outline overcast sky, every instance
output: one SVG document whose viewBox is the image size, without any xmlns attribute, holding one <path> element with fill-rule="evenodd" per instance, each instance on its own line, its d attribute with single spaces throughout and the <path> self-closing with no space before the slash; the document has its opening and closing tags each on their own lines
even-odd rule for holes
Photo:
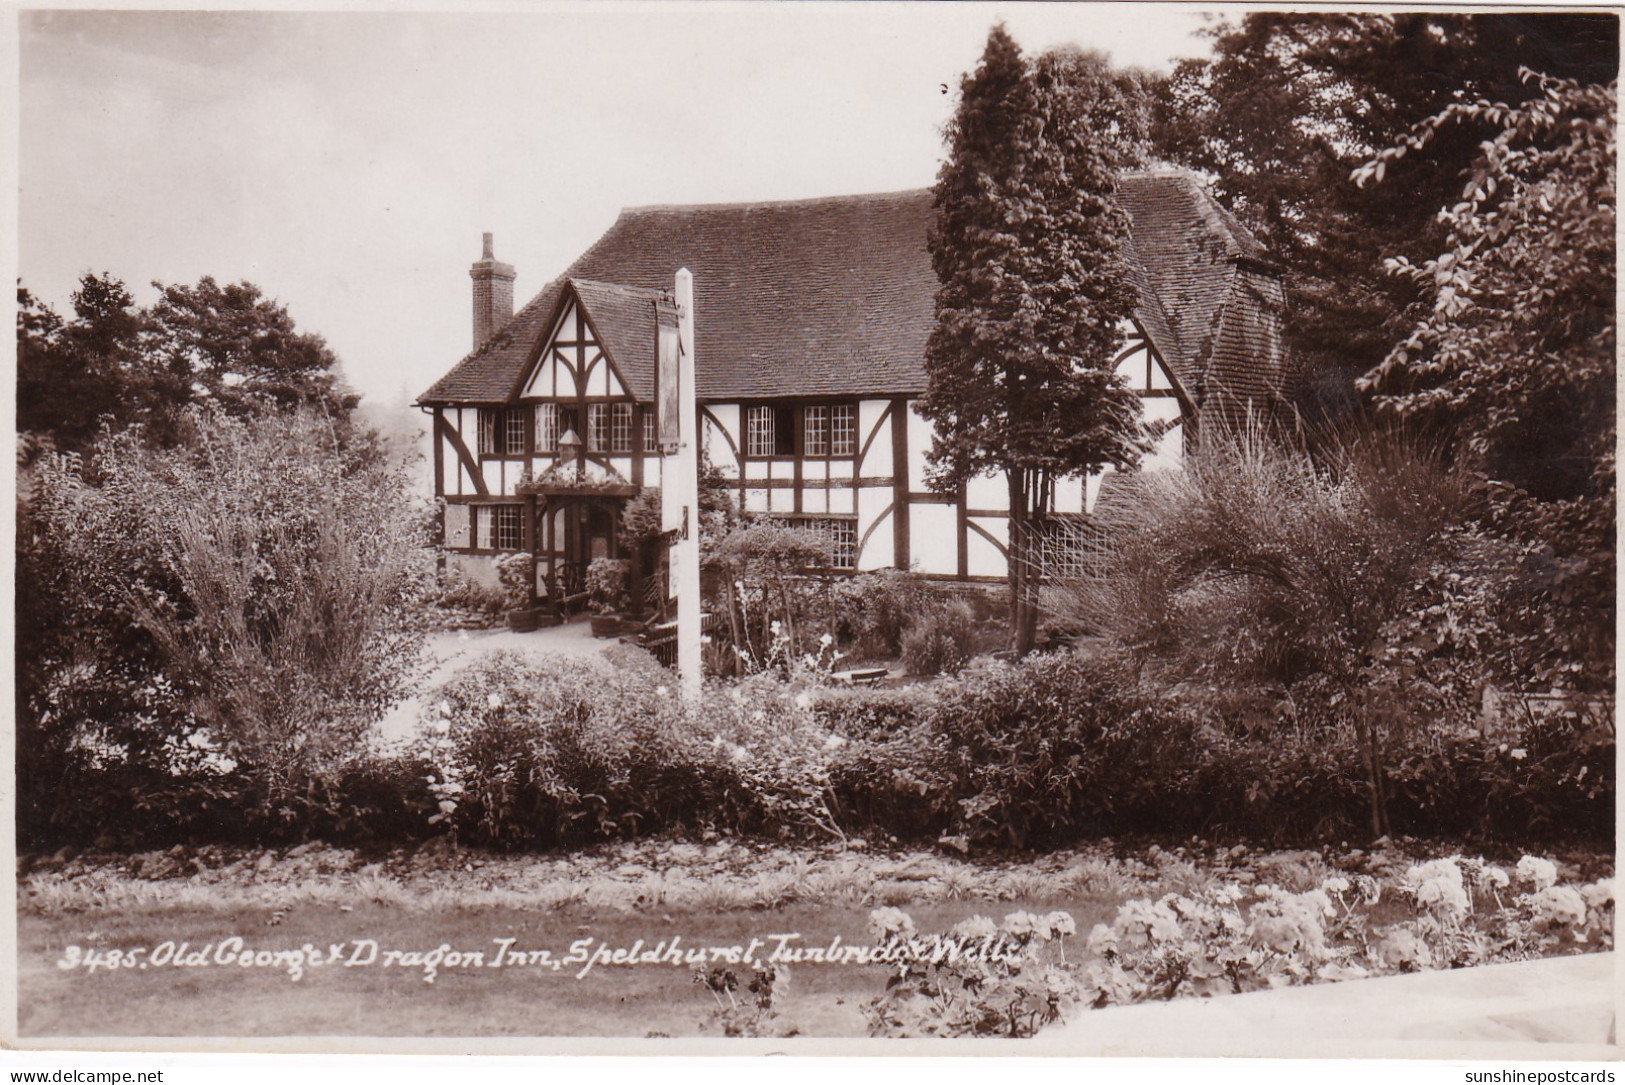
<svg viewBox="0 0 1625 1085">
<path fill-rule="evenodd" d="M 990 25 L 1000 18 L 1028 52 L 1068 43 L 1107 51 L 1118 64 L 1167 69 L 1175 58 L 1205 52 L 1200 9 L 1148 4 L 659 4 L 530 6 L 515 14 L 30 12 L 21 17 L 20 271 L 24 284 L 64 314 L 83 271 L 112 271 L 150 302 L 150 281 L 251 280 L 288 306 L 301 327 L 326 336 L 355 386 L 376 401 L 416 396 L 470 347 L 468 264 L 479 257 L 481 232 L 495 232 L 497 257 L 517 266 L 516 298 L 522 304 L 605 230 L 623 206 L 806 197 L 927 186 L 933 181 L 958 75 L 975 64 Z"/>
</svg>

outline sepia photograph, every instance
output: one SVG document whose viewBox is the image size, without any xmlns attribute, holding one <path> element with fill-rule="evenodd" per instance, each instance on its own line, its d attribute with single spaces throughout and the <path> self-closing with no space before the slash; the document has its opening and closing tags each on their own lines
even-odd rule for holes
<svg viewBox="0 0 1625 1085">
<path fill-rule="evenodd" d="M 519 4 L 492 11 L 15 9 L 16 312 L 8 813 L 16 844 L 7 1054 L 114 1052 L 943 1055 L 1600 1062 L 1616 1059 L 1616 109 L 1620 16 L 1609 8 L 1471 10 L 1105 3 L 641 2 Z"/>
</svg>

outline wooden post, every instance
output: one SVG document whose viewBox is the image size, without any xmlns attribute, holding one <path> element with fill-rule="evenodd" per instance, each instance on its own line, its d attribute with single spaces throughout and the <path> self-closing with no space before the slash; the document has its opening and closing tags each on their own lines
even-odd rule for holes
<svg viewBox="0 0 1625 1085">
<path fill-rule="evenodd" d="M 672 480 L 683 510 L 684 529 L 672 552 L 672 575 L 678 604 L 678 666 L 685 700 L 696 704 L 702 690 L 701 606 L 698 469 L 701 438 L 696 407 L 693 282 L 692 273 L 684 267 L 676 273 L 675 291 L 679 312 L 679 406 L 681 422 L 681 443 L 676 460 L 676 478 Z"/>
</svg>

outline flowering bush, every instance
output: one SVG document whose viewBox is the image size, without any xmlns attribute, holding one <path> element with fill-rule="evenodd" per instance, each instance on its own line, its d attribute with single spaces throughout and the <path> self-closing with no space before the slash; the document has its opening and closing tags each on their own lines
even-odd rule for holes
<svg viewBox="0 0 1625 1085">
<path fill-rule="evenodd" d="M 982 915 L 967 919 L 936 938 L 920 939 L 912 918 L 897 908 L 880 908 L 870 913 L 870 931 L 878 946 L 900 949 L 902 958 L 890 976 L 884 993 L 870 1000 L 864 1009 L 873 1036 L 1031 1036 L 1045 1025 L 1060 1019 L 1078 1000 L 1080 990 L 1066 963 L 1064 940 L 1077 932 L 1072 915 L 1061 910 L 1041 916 L 1023 910 L 1010 914 L 998 925 Z"/>
</svg>

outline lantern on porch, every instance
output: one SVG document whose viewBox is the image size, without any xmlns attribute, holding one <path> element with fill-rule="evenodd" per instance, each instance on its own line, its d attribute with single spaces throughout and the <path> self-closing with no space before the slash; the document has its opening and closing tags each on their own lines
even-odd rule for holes
<svg viewBox="0 0 1625 1085">
<path fill-rule="evenodd" d="M 557 445 L 560 455 L 560 464 L 574 463 L 578 475 L 582 472 L 583 464 L 581 453 L 583 442 L 572 427 L 567 429 L 558 440 Z"/>
</svg>

